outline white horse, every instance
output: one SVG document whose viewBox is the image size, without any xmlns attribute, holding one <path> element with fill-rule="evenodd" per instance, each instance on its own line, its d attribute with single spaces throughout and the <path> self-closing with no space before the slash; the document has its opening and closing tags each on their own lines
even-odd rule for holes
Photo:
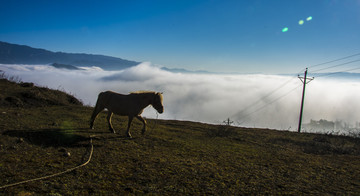
<svg viewBox="0 0 360 196">
<path fill-rule="evenodd" d="M 130 130 L 130 126 L 133 119 L 135 117 L 140 120 L 143 124 L 142 134 L 144 134 L 146 130 L 146 121 L 141 115 L 143 111 L 147 106 L 152 105 L 159 113 L 163 113 L 164 109 L 162 101 L 163 101 L 162 93 L 157 92 L 145 91 L 141 91 L 135 92 L 125 95 L 110 91 L 102 92 L 98 95 L 97 102 L 90 120 L 90 128 L 93 129 L 94 121 L 98 114 L 106 108 L 108 111 L 108 115 L 107 117 L 109 129 L 111 132 L 116 133 L 111 123 L 111 118 L 113 113 L 119 115 L 124 116 L 128 116 L 127 136 L 131 138 Z"/>
</svg>

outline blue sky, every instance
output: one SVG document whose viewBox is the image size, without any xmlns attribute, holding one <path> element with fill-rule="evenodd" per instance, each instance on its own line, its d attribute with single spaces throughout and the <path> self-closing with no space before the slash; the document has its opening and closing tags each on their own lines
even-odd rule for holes
<svg viewBox="0 0 360 196">
<path fill-rule="evenodd" d="M 182 68 L 193 70 L 203 70 L 227 72 L 252 73 L 295 73 L 308 66 L 360 52 L 360 0 L 236 0 L 232 1 L 216 0 L 163 0 L 76 1 L 56 0 L 31 1 L 1 0 L 0 15 L 0 41 L 28 45 L 33 47 L 65 52 L 101 54 L 137 61 L 148 61 L 159 66 Z M 302 26 L 298 24 L 299 20 L 306 20 Z M 290 28 L 287 32 L 281 32 L 284 27 Z M 312 20 L 306 21 L 308 16 L 312 16 Z"/>
</svg>

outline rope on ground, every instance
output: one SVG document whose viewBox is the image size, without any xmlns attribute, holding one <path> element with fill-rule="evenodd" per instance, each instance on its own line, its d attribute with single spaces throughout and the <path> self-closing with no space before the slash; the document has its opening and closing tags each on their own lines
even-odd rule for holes
<svg viewBox="0 0 360 196">
<path fill-rule="evenodd" d="M 84 163 L 80 165 L 66 170 L 62 172 L 61 172 L 46 176 L 33 179 L 28 180 L 15 183 L 6 185 L 0 187 L 0 189 L 2 189 L 10 187 L 15 186 L 26 183 L 36 181 L 42 180 L 58 176 L 75 170 L 82 167 L 86 166 L 91 160 L 93 153 L 93 149 L 92 136 L 90 136 L 90 141 L 91 147 L 90 154 L 88 160 Z"/>
</svg>

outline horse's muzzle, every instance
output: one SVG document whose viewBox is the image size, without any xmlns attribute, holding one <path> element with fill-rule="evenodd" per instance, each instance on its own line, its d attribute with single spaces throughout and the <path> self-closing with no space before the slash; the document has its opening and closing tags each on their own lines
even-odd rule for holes
<svg viewBox="0 0 360 196">
<path fill-rule="evenodd" d="M 164 112 L 164 108 L 163 107 L 158 109 L 157 110 L 159 114 L 160 112 L 160 114 Z"/>
</svg>

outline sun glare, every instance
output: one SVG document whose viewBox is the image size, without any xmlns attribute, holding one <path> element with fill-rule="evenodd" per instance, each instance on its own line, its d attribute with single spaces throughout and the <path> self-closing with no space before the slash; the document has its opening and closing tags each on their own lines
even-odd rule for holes
<svg viewBox="0 0 360 196">
<path fill-rule="evenodd" d="M 288 27 L 286 27 L 282 29 L 282 32 L 287 32 L 289 30 Z"/>
</svg>

